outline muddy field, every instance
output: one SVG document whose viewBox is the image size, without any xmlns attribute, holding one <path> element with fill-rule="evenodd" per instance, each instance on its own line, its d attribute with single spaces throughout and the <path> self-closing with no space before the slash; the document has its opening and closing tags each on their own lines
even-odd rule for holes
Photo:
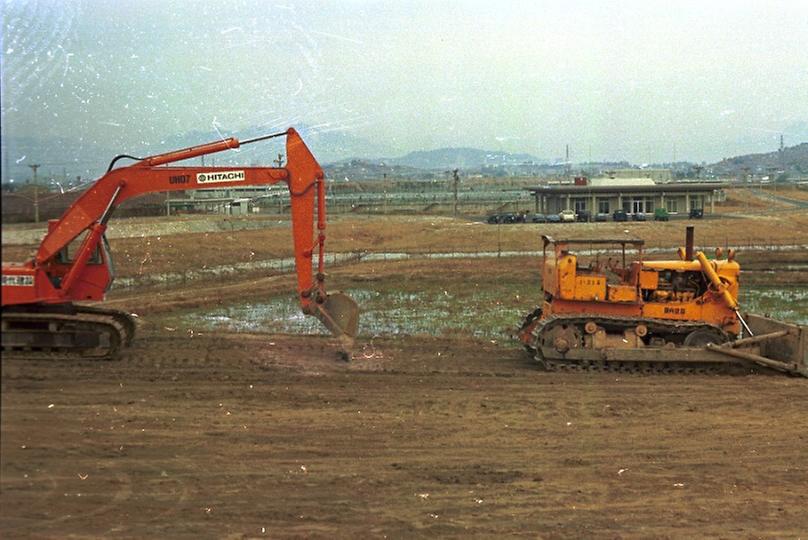
<svg viewBox="0 0 808 540">
<path fill-rule="evenodd" d="M 2 390 L 2 529 L 4 537 L 112 536 L 117 537 L 368 537 L 537 535 L 548 537 L 800 537 L 808 531 L 808 469 L 804 460 L 808 429 L 805 381 L 777 376 L 640 376 L 551 374 L 538 371 L 520 350 L 467 339 L 404 338 L 363 341 L 352 363 L 335 363 L 329 340 L 264 334 L 170 335 L 144 334 L 120 362 L 66 365 L 4 363 Z"/>
<path fill-rule="evenodd" d="M 350 363 L 336 361 L 335 344 L 325 337 L 277 334 L 268 321 L 266 331 L 216 331 L 182 323 L 179 315 L 285 295 L 293 284 L 290 274 L 257 278 L 249 273 L 237 279 L 113 290 L 109 304 L 138 314 L 140 336 L 118 361 L 97 363 L 3 362 L 0 455 L 0 534 L 3 538 L 56 537 L 306 537 L 521 536 L 557 538 L 646 537 L 804 538 L 808 533 L 808 462 L 808 380 L 775 375 L 643 376 L 616 374 L 562 374 L 541 372 L 511 339 L 475 336 L 471 330 L 446 330 L 441 334 L 362 335 Z M 463 300 L 476 289 L 502 291 L 489 305 L 519 313 L 535 302 L 537 261 L 526 258 L 443 261 L 382 261 L 341 266 L 331 271 L 330 282 L 336 288 L 425 293 Z M 169 263 L 186 267 L 196 262 L 191 236 L 213 232 L 161 236 L 180 250 Z M 357 233 L 379 250 L 386 249 L 391 225 L 370 220 Z M 429 237 L 433 221 L 421 220 L 408 231 Z M 804 256 L 778 254 L 782 261 L 802 268 Z M 286 244 L 278 239 L 264 249 L 282 255 Z M 799 287 L 806 272 L 798 269 L 790 274 Z M 153 236 L 131 242 L 159 242 Z M 658 243 L 668 230 L 660 225 Z M 766 257 L 753 259 L 763 269 Z"/>
</svg>

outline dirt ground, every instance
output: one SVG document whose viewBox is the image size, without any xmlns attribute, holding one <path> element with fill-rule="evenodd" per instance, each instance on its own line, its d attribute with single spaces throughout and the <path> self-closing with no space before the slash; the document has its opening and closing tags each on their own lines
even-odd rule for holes
<svg viewBox="0 0 808 540">
<path fill-rule="evenodd" d="M 802 537 L 808 530 L 808 466 L 805 461 L 808 427 L 805 381 L 781 376 L 646 376 L 553 374 L 539 371 L 520 349 L 478 341 L 406 337 L 361 342 L 353 362 L 337 363 L 329 339 L 259 334 L 170 335 L 148 332 L 117 362 L 72 364 L 3 362 L 2 389 L 2 478 L 0 531 L 3 537 L 302 537 L 523 536 L 555 538 L 608 537 Z"/>
<path fill-rule="evenodd" d="M 496 342 L 457 335 L 434 337 L 404 335 L 360 339 L 351 362 L 338 362 L 333 341 L 316 336 L 169 330 L 160 319 L 179 310 L 268 297 L 290 291 L 294 279 L 289 274 L 257 278 L 247 275 L 225 282 L 193 282 L 181 287 L 113 290 L 108 305 L 139 313 L 139 337 L 118 361 L 74 363 L 3 361 L 0 430 L 0 538 L 121 537 L 240 538 L 478 536 L 646 538 L 650 537 L 805 538 L 808 534 L 808 462 L 808 380 L 775 375 L 649 376 L 543 373 L 514 342 Z M 329 283 L 338 288 L 391 288 L 397 283 L 434 288 L 447 281 L 496 287 L 499 271 L 535 290 L 538 261 L 488 259 L 360 263 L 331 269 Z M 227 242 L 227 232 L 164 236 L 176 249 L 164 264 L 187 268 L 197 263 L 199 239 L 208 234 L 217 238 L 215 256 L 224 260 L 229 251 L 244 249 L 267 231 L 243 231 Z M 355 232 L 379 250 L 414 241 L 398 236 L 394 224 L 369 219 Z M 425 238 L 442 229 L 423 219 L 403 230 Z M 283 255 L 286 237 L 265 244 L 268 255 Z M 670 224 L 638 224 L 663 236 L 675 230 Z M 142 256 L 140 243 L 157 239 L 129 239 L 133 255 Z M 799 218 L 790 227 L 804 238 L 807 224 Z M 464 226 L 441 217 L 451 231 Z M 584 232 L 583 223 L 566 231 Z M 790 263 L 804 262 L 804 252 Z"/>
</svg>

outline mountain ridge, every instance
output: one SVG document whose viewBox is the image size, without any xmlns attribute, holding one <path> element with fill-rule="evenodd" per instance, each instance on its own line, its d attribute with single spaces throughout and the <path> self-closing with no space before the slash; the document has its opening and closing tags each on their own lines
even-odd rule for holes
<svg viewBox="0 0 808 540">
<path fill-rule="evenodd" d="M 433 176 L 455 168 L 484 174 L 503 175 L 510 171 L 526 171 L 565 165 L 557 161 L 539 158 L 526 152 L 514 153 L 462 146 L 412 151 L 397 157 L 388 157 L 392 152 L 382 144 L 374 143 L 338 129 L 325 130 L 299 123 L 297 129 L 324 168 L 344 178 L 369 178 L 375 175 L 408 178 L 422 175 Z M 234 132 L 211 130 L 192 130 L 154 142 L 144 142 L 131 148 L 112 149 L 97 141 L 59 137 L 9 136 L 2 139 L 2 180 L 26 181 L 32 177 L 31 164 L 39 164 L 38 176 L 42 180 L 51 177 L 74 179 L 78 175 L 85 180 L 103 175 L 110 160 L 116 155 L 123 153 L 139 156 L 152 155 L 233 136 L 243 140 L 278 131 L 276 126 L 250 126 Z M 808 141 L 778 151 L 747 154 L 726 158 L 705 167 L 719 175 L 739 175 L 781 170 L 787 174 L 808 175 Z M 281 141 L 276 143 L 256 144 L 208 156 L 204 162 L 208 165 L 274 165 L 279 153 L 286 152 Z"/>
</svg>

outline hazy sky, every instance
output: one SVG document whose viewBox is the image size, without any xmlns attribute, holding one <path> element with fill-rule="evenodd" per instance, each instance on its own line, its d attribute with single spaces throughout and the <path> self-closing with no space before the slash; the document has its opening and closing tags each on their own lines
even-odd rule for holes
<svg viewBox="0 0 808 540">
<path fill-rule="evenodd" d="M 808 121 L 808 2 L 664 2 L 348 1 L 316 2 L 136 0 L 40 1 L 6 0 L 3 5 L 2 100 L 3 134 L 77 137 L 115 147 L 158 142 L 167 135 L 216 127 L 228 134 L 255 124 L 269 129 L 304 123 L 325 130 L 343 130 L 376 143 L 397 156 L 416 149 L 463 146 L 531 153 L 540 157 L 562 156 L 569 142 L 573 160 L 624 158 L 639 163 L 676 158 L 713 161 L 730 155 L 775 149 L 782 131 L 788 146 L 806 140 Z"/>
</svg>

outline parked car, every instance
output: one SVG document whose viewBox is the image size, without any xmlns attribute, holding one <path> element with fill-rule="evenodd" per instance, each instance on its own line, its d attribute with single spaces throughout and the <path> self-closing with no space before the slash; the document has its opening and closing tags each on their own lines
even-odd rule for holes
<svg viewBox="0 0 808 540">
<path fill-rule="evenodd" d="M 702 219 L 703 217 L 703 209 L 701 208 L 693 208 L 690 210 L 689 217 L 692 219 Z"/>
<path fill-rule="evenodd" d="M 533 214 L 530 218 L 531 223 L 545 223 L 547 222 L 547 218 L 544 214 L 536 213 L 537 214 Z"/>
<path fill-rule="evenodd" d="M 559 214 L 549 214 L 545 215 L 547 223 L 559 223 L 561 222 L 561 218 Z"/>
<path fill-rule="evenodd" d="M 493 214 L 488 217 L 486 221 L 490 224 L 509 224 L 516 223 L 518 218 L 515 214 L 511 213 L 503 213 L 499 214 Z"/>
<path fill-rule="evenodd" d="M 558 215 L 561 222 L 575 222 L 576 216 L 575 212 L 569 209 L 561 211 Z"/>
<path fill-rule="evenodd" d="M 589 211 L 584 210 L 580 211 L 576 214 L 576 221 L 581 222 L 589 222 L 591 217 L 591 213 Z"/>
<path fill-rule="evenodd" d="M 660 207 L 655 209 L 654 216 L 654 221 L 665 221 L 665 222 L 669 221 L 669 215 L 668 211 L 664 208 Z"/>
<path fill-rule="evenodd" d="M 594 220 L 596 222 L 604 222 L 608 221 L 608 214 L 603 213 L 599 213 L 595 215 Z"/>
<path fill-rule="evenodd" d="M 645 213 L 641 212 L 636 212 L 632 214 L 632 220 L 637 221 L 646 221 L 646 217 Z"/>
<path fill-rule="evenodd" d="M 618 222 L 623 222 L 628 221 L 628 214 L 623 210 L 620 209 L 613 212 L 613 221 Z"/>
</svg>

